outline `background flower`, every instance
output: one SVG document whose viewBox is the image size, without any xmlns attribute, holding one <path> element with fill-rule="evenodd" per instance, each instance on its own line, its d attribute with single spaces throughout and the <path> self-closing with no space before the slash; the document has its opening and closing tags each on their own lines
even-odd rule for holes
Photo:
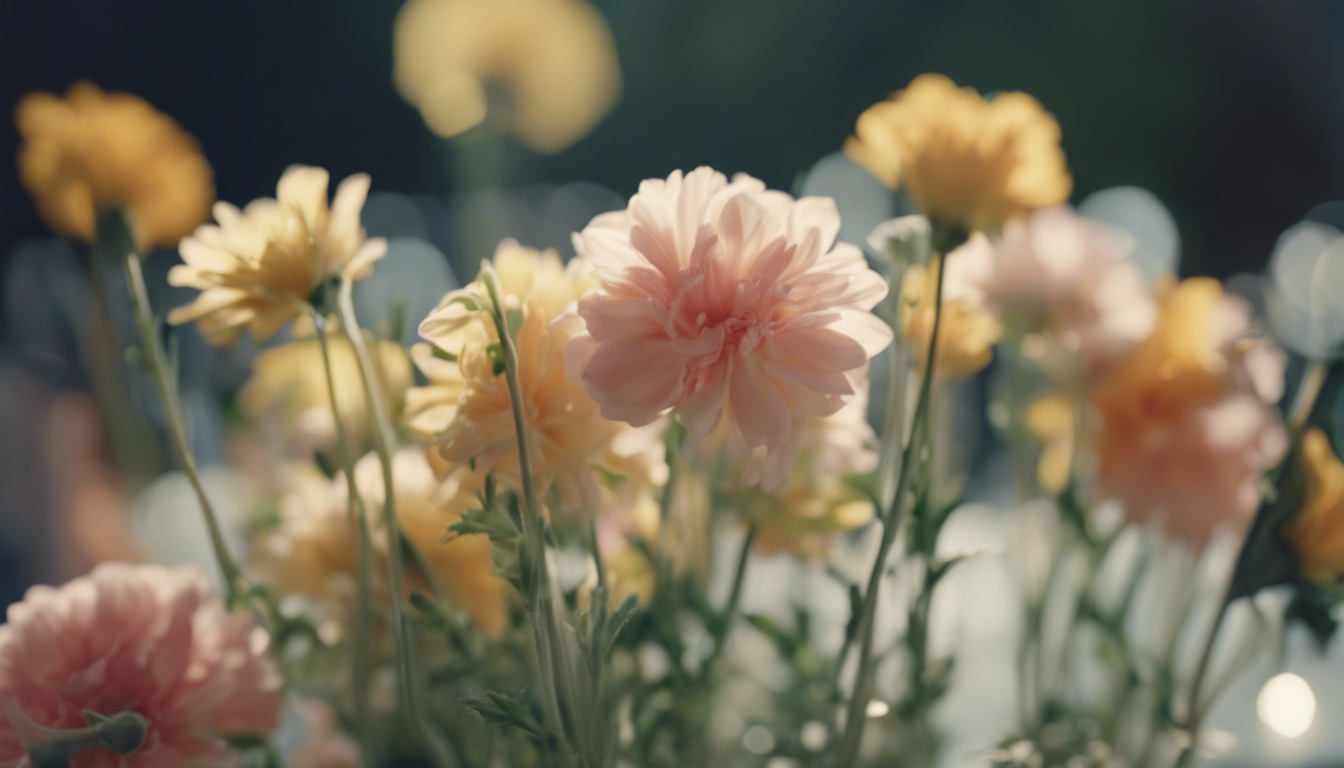
<svg viewBox="0 0 1344 768">
<path fill-rule="evenodd" d="M 584 324 L 567 351 L 572 378 L 582 381 L 607 417 L 641 426 L 675 410 L 696 440 L 710 435 L 723 420 L 734 442 L 752 448 L 765 446 L 769 454 L 763 482 L 770 488 L 781 488 L 793 463 L 800 428 L 807 419 L 836 412 L 854 391 L 870 357 L 890 343 L 891 330 L 869 311 L 887 292 L 886 282 L 868 267 L 857 247 L 833 242 L 840 222 L 833 201 L 823 198 L 794 199 L 742 174 L 730 184 L 723 175 L 705 167 L 644 182 L 626 210 L 596 217 L 579 238 L 600 286 L 579 302 L 578 313 Z"/>
<path fill-rule="evenodd" d="M 1102 490 L 1122 500 L 1127 515 L 1136 522 L 1158 521 L 1173 535 L 1202 546 L 1220 524 L 1245 525 L 1259 504 L 1261 476 L 1283 456 L 1287 439 L 1275 404 L 1282 393 L 1284 357 L 1276 348 L 1247 340 L 1251 310 L 1242 299 L 1225 294 L 1217 280 L 1193 277 L 1169 289 L 1162 298 L 1154 331 L 1109 372 L 1092 393 L 1098 423 L 1094 441 Z"/>
<path fill-rule="evenodd" d="M 358 281 L 372 272 L 372 264 L 386 253 L 386 241 L 380 238 L 367 239 L 359 218 L 370 184 L 368 175 L 358 174 L 342 181 L 330 206 L 327 200 L 328 172 L 319 168 L 292 165 L 279 180 L 276 199 L 257 199 L 241 211 L 228 203 L 218 202 L 213 209 L 218 225 L 204 225 L 179 245 L 185 264 L 174 267 L 168 274 L 169 284 L 199 289 L 203 292 L 192 304 L 174 309 L 167 317 L 171 324 L 194 322 L 212 344 L 232 344 L 245 329 L 257 340 L 265 340 L 295 317 L 321 283 L 335 276 Z"/>
<path fill-rule="evenodd" d="M 411 0 L 402 7 L 396 22 L 394 82 L 403 96 L 420 110 L 430 128 L 442 136 L 454 136 L 484 121 L 488 111 L 503 106 L 488 99 L 487 86 L 501 80 L 511 89 L 511 113 L 502 118 L 525 145 L 542 152 L 558 152 L 584 136 L 611 109 L 620 91 L 620 71 L 609 29 L 598 11 L 583 0 Z"/>
<path fill-rule="evenodd" d="M 993 347 L 1001 337 L 1002 325 L 998 318 L 986 309 L 984 291 L 970 281 L 957 279 L 955 265 L 968 260 L 982 259 L 989 244 L 983 236 L 976 236 L 946 257 L 935 257 L 927 268 L 919 265 L 908 267 L 902 280 L 899 325 L 903 337 L 910 343 L 914 357 L 921 369 L 925 363 L 934 323 L 938 288 L 938 272 L 944 259 L 953 264 L 942 287 L 942 305 L 937 340 L 935 373 L 945 377 L 959 377 L 971 375 L 988 365 L 993 355 Z"/>
<path fill-rule="evenodd" d="M 853 137 L 846 142 L 845 152 L 893 189 L 902 185 L 921 210 L 937 223 L 963 227 L 971 231 L 993 231 L 1008 220 L 1034 209 L 1059 204 L 1066 199 L 1073 185 L 1060 146 L 1060 129 L 1056 120 L 1031 96 L 1018 92 L 1002 93 L 987 101 L 972 88 L 958 88 L 944 75 L 924 74 L 887 100 L 869 108 L 859 117 Z"/>
<path fill-rule="evenodd" d="M 95 85 L 83 81 L 71 86 L 64 100 L 48 93 L 31 93 L 20 102 L 15 112 L 15 123 L 24 142 L 18 157 L 18 173 L 48 225 L 56 232 L 91 242 L 96 238 L 96 218 L 103 209 L 124 208 L 138 247 L 171 247 L 206 219 L 215 194 L 211 170 L 196 141 L 177 124 L 136 96 L 120 93 L 105 94 Z"/>
<path fill-rule="evenodd" d="M 59 588 L 35 587 L 7 611 L 8 623 L 0 628 L 0 700 L 6 703 L 8 717 L 0 717 L 0 765 L 23 764 L 25 743 L 21 730 L 27 721 L 49 729 L 83 728 L 85 709 L 107 715 L 135 711 L 149 720 L 148 737 L 137 752 L 119 757 L 100 749 L 86 750 L 70 764 L 75 768 L 116 765 L 125 768 L 178 768 L 185 765 L 214 765 L 224 759 L 218 737 L 249 734 L 266 735 L 277 726 L 281 680 L 267 652 L 267 638 L 249 612 L 229 613 L 221 601 L 210 595 L 207 576 L 195 568 L 172 570 L 152 565 L 107 564 Z"/>
<path fill-rule="evenodd" d="M 1325 433 L 1313 428 L 1304 435 L 1301 449 L 1302 467 L 1306 483 L 1305 497 L 1301 510 L 1284 526 L 1283 535 L 1299 558 L 1303 571 L 1310 577 L 1327 580 L 1344 573 L 1344 465 L 1335 454 Z"/>
</svg>

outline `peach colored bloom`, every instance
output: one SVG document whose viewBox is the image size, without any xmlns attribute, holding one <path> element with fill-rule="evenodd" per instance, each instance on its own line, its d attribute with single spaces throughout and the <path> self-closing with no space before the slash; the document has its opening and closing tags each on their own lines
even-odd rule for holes
<svg viewBox="0 0 1344 768">
<path fill-rule="evenodd" d="M 295 463 L 284 468 L 280 475 L 285 489 L 278 501 L 278 525 L 263 532 L 252 542 L 251 565 L 261 577 L 280 593 L 304 595 L 328 599 L 339 612 L 354 594 L 358 547 L 358 538 L 349 514 L 344 478 L 330 479 L 313 463 Z"/>
<path fill-rule="evenodd" d="M 886 294 L 887 286 L 853 245 L 834 242 L 840 222 L 833 200 L 822 198 L 795 199 L 742 174 L 730 183 L 723 175 L 704 166 L 691 173 L 644 181 L 626 210 L 597 216 L 581 234 L 582 247 L 601 286 L 578 303 L 578 317 L 585 326 L 566 350 L 571 378 L 584 384 L 607 417 L 642 426 L 673 410 L 696 440 L 710 435 L 723 421 L 733 442 L 752 448 L 765 446 L 770 455 L 763 482 L 769 488 L 782 488 L 797 449 L 800 429 L 808 419 L 833 413 L 852 395 L 869 359 L 891 342 L 891 329 L 869 312 Z"/>
<path fill-rule="evenodd" d="M 938 224 L 985 232 L 997 230 L 1004 222 L 1038 208 L 1056 205 L 1067 199 L 1073 185 L 1060 146 L 1060 126 L 1035 98 L 1020 92 L 1002 93 L 987 101 L 971 88 L 959 88 L 943 74 L 924 74 L 887 100 L 869 108 L 859 117 L 854 136 L 845 143 L 845 153 L 893 189 L 902 185 L 924 214 Z"/>
<path fill-rule="evenodd" d="M 1305 482 L 1305 497 L 1300 510 L 1285 526 L 1282 533 L 1298 557 L 1304 572 L 1310 577 L 1325 581 L 1332 580 L 1344 573 L 1344 465 L 1333 451 L 1328 437 L 1319 429 L 1313 428 L 1304 435 L 1301 450 L 1301 469 Z"/>
<path fill-rule="evenodd" d="M 967 245 L 951 262 L 949 279 L 970 284 L 983 295 L 986 308 L 998 316 L 1013 339 L 1036 334 L 1046 340 L 1051 348 L 1079 357 L 1094 374 L 1148 335 L 1156 316 L 1156 301 L 1135 265 L 1127 258 L 1132 246 L 1127 236 L 1084 218 L 1061 206 L 1039 210 L 1024 218 L 1006 223 L 999 237 Z"/>
<path fill-rule="evenodd" d="M 330 206 L 327 199 L 328 172 L 319 168 L 292 165 L 279 180 L 276 199 L 257 199 L 242 210 L 222 201 L 213 207 L 218 225 L 205 225 L 181 242 L 180 251 L 185 263 L 169 271 L 169 283 L 203 291 L 192 304 L 174 309 L 167 318 L 173 324 L 194 322 L 212 344 L 234 344 L 245 329 L 259 342 L 270 337 L 302 311 L 302 306 L 320 285 L 337 275 L 354 281 L 370 275 L 373 263 L 386 254 L 386 243 L 382 238 L 367 239 L 359 217 L 371 182 L 366 174 L 353 175 L 341 183 Z"/>
<path fill-rule="evenodd" d="M 106 94 L 90 82 L 78 82 L 70 88 L 64 100 L 48 93 L 31 93 L 19 102 L 14 121 L 24 141 L 18 157 L 19 176 L 32 195 L 39 212 L 55 232 L 93 242 L 99 211 L 120 207 L 125 211 L 138 247 L 171 247 L 206 219 L 215 194 L 211 168 L 201 154 L 197 142 L 174 121 L 137 97 L 122 93 Z"/>
<path fill-rule="evenodd" d="M 267 652 L 268 639 L 249 612 L 229 613 L 221 601 L 211 595 L 207 576 L 195 568 L 172 570 L 156 565 L 105 564 L 59 588 L 33 587 L 23 601 L 8 608 L 8 623 L 0 628 L 0 700 L 7 708 L 0 715 L 0 766 L 26 765 L 25 746 L 47 741 L 38 728 L 67 729 L 84 727 L 83 709 L 109 716 L 132 710 L 150 721 L 147 738 L 138 750 L 122 757 L 100 748 L 86 748 L 71 763 L 72 768 L 180 768 L 184 766 L 221 766 L 229 764 L 217 738 L 245 734 L 269 734 L 277 725 L 282 680 Z"/>
<path fill-rule="evenodd" d="M 1260 478 L 1283 456 L 1287 438 L 1275 405 L 1282 391 L 1284 357 L 1275 347 L 1247 340 L 1251 310 L 1241 299 L 1225 294 L 1217 280 L 1193 277 L 1169 289 L 1162 298 L 1153 332 L 1116 365 L 1094 389 L 1093 403 L 1098 419 L 1094 442 L 1101 489 L 1121 500 L 1131 521 L 1157 520 L 1172 534 L 1201 547 L 1221 524 L 1244 525 L 1258 507 Z"/>
<path fill-rule="evenodd" d="M 326 447 L 334 445 L 336 434 L 321 347 L 315 336 L 266 349 L 253 362 L 253 375 L 239 392 L 238 403 L 244 414 L 265 425 L 282 424 L 290 437 L 300 437 L 300 443 Z M 340 331 L 329 331 L 328 342 L 338 411 L 348 437 L 358 445 L 370 436 L 368 412 L 357 360 L 350 340 Z M 378 378 L 389 408 L 394 408 L 412 382 L 411 365 L 401 344 L 380 340 L 370 344 Z"/>
<path fill-rule="evenodd" d="M 513 97 L 506 114 L 493 116 L 493 122 L 507 124 L 523 143 L 540 152 L 559 152 L 583 137 L 611 109 L 619 93 L 621 77 L 611 33 L 599 11 L 583 0 L 411 0 L 402 7 L 395 24 L 395 86 L 404 97 L 419 109 L 431 130 L 444 137 L 460 134 L 487 119 L 487 112 L 505 106 L 488 100 L 487 85 L 503 82 Z"/>
<path fill-rule="evenodd" d="M 592 284 L 581 261 L 563 268 L 554 252 L 539 253 L 506 240 L 495 256 L 495 269 L 499 275 L 505 312 L 519 320 L 515 335 L 522 399 L 526 406 L 534 466 L 541 492 L 555 487 L 561 513 L 595 512 L 601 504 L 600 487 L 593 467 L 624 475 L 623 467 L 613 466 L 632 427 L 605 419 L 584 387 L 564 374 L 564 351 L 572 333 L 572 323 L 554 322 Z M 478 281 L 449 295 L 420 326 L 421 336 L 456 359 L 455 369 L 421 355 L 420 362 L 434 362 L 432 384 L 443 398 L 433 403 L 415 393 L 411 398 L 422 408 L 414 422 L 424 428 L 443 427 L 438 448 L 439 457 L 456 466 L 474 462 L 479 470 L 496 473 L 503 482 L 517 488 L 521 482 L 511 400 L 505 374 L 496 372 L 492 345 L 498 337 L 487 312 L 488 294 Z M 462 392 L 455 403 L 447 401 L 460 385 Z"/>
<path fill-rule="evenodd" d="M 942 287 L 943 302 L 937 340 L 935 374 L 951 378 L 969 376 L 984 368 L 992 359 L 994 346 L 1002 336 L 1002 325 L 996 316 L 987 310 L 983 291 L 967 281 L 955 280 L 956 265 L 964 259 L 975 258 L 987 245 L 984 236 L 977 235 L 946 258 L 953 265 Z M 939 268 L 945 258 L 935 257 L 928 268 L 916 265 L 907 269 L 901 283 L 900 329 L 903 337 L 910 343 L 916 362 L 923 369 L 935 318 Z"/>
</svg>

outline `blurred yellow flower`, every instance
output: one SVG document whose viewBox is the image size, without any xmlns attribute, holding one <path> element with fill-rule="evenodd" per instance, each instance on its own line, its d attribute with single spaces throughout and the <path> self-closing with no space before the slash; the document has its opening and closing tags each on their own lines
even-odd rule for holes
<svg viewBox="0 0 1344 768">
<path fill-rule="evenodd" d="M 1018 92 L 1002 93 L 987 101 L 971 88 L 959 88 L 944 75 L 924 74 L 889 99 L 871 107 L 858 118 L 855 135 L 846 142 L 845 153 L 893 189 L 903 185 L 925 215 L 939 224 L 961 227 L 969 231 L 994 231 L 1007 221 L 1035 209 L 1062 203 L 1073 187 L 1060 145 L 1060 129 L 1056 120 L 1031 96 Z"/>
<path fill-rule="evenodd" d="M 212 344 L 233 344 L 245 329 L 258 341 L 267 339 L 302 311 L 303 305 L 323 282 L 337 276 L 356 281 L 372 273 L 372 264 L 386 254 L 386 242 L 380 238 L 367 239 L 359 218 L 370 184 L 369 176 L 360 173 L 342 181 L 330 206 L 327 199 L 328 172 L 316 167 L 291 166 L 278 182 L 277 199 L 258 199 L 242 210 L 221 201 L 213 209 L 218 225 L 204 225 L 179 245 L 185 263 L 169 271 L 169 283 L 203 291 L 192 304 L 174 309 L 167 317 L 171 324 L 194 322 Z"/>
<path fill-rule="evenodd" d="M 986 309 L 981 298 L 974 292 L 961 290 L 949 280 L 943 285 L 943 303 L 937 341 L 935 373 L 945 377 L 959 377 L 971 375 L 988 365 L 992 358 L 992 350 L 1002 334 L 1002 323 Z M 900 331 L 911 346 L 914 359 L 923 367 L 933 327 L 938 288 L 938 273 L 943 257 L 935 257 L 929 268 L 914 265 L 906 271 L 901 286 Z M 946 258 L 955 259 L 959 256 L 955 251 Z"/>
<path fill-rule="evenodd" d="M 1072 468 L 1076 418 L 1075 410 L 1068 397 L 1058 394 L 1039 399 L 1028 408 L 1025 424 L 1028 430 L 1040 440 L 1041 446 L 1037 474 L 1037 480 L 1041 488 L 1047 492 L 1058 493 L 1067 486 Z"/>
<path fill-rule="evenodd" d="M 1221 524 L 1245 525 L 1260 502 L 1259 486 L 1264 473 L 1280 459 L 1286 447 L 1286 435 L 1275 404 L 1282 393 L 1284 357 L 1271 345 L 1249 341 L 1251 310 L 1243 300 L 1225 293 L 1216 279 L 1192 278 L 1163 290 L 1153 333 L 1123 358 L 1096 384 L 1092 398 L 1096 424 L 1092 432 L 1101 489 L 1123 502 L 1127 516 L 1134 522 L 1158 521 L 1170 534 L 1202 547 Z"/>
<path fill-rule="evenodd" d="M 335 443 L 335 430 L 321 347 L 316 337 L 310 337 L 267 349 L 256 357 L 252 376 L 239 393 L 239 405 L 244 414 L 267 425 L 277 419 L 290 437 L 297 436 L 302 446 L 328 447 Z M 349 438 L 358 446 L 371 434 L 366 402 L 357 360 L 351 342 L 342 332 L 328 331 L 328 343 L 338 412 Z M 375 374 L 380 378 L 380 389 L 388 400 L 388 409 L 394 408 L 412 382 L 410 362 L 400 344 L 380 339 L 374 347 Z"/>
<path fill-rule="evenodd" d="M 620 70 L 609 28 L 599 12 L 584 0 L 409 0 L 398 14 L 395 30 L 395 84 L 401 94 L 420 110 L 431 130 L 444 137 L 460 134 L 486 119 L 488 110 L 501 106 L 488 101 L 487 87 L 494 82 L 505 82 L 513 97 L 505 120 L 524 145 L 543 152 L 558 152 L 582 138 L 611 109 L 620 91 Z"/>
<path fill-rule="evenodd" d="M 507 624 L 506 583 L 493 572 L 493 546 L 486 535 L 449 536 L 447 529 L 471 509 L 479 506 L 476 494 L 483 488 L 484 472 L 456 472 L 440 483 L 423 451 L 418 449 L 403 449 L 393 455 L 393 473 L 399 523 L 403 531 L 424 559 L 436 584 L 450 601 L 467 612 L 479 630 L 495 637 L 503 632 Z M 368 454 L 354 467 L 357 484 L 374 520 L 379 520 L 385 497 L 381 469 L 376 454 Z M 385 554 L 389 542 L 384 534 L 378 540 Z"/>
<path fill-rule="evenodd" d="M 1297 555 L 1303 571 L 1311 578 L 1330 580 L 1344 573 L 1344 465 L 1333 451 L 1329 439 L 1321 430 L 1313 428 L 1304 435 L 1301 450 L 1301 466 L 1305 481 L 1305 498 L 1299 513 L 1285 525 L 1282 533 Z"/>
<path fill-rule="evenodd" d="M 262 533 L 252 542 L 251 555 L 252 566 L 265 581 L 282 593 L 330 599 L 332 608 L 343 614 L 354 597 L 358 539 L 349 514 L 344 486 L 329 479 L 313 463 L 298 463 L 284 467 L 280 474 L 284 490 L 278 504 L 278 524 Z"/>
<path fill-rule="evenodd" d="M 15 122 L 23 141 L 17 161 L 20 178 L 33 197 L 40 215 L 55 232 L 92 242 L 96 236 L 96 218 L 101 211 L 120 207 L 125 211 L 139 249 L 173 246 L 206 219 L 215 194 L 211 170 L 194 139 L 175 122 L 136 96 L 120 93 L 106 94 L 89 82 L 78 82 L 69 89 L 65 100 L 45 92 L 26 95 L 16 107 Z"/>
<path fill-rule="evenodd" d="M 496 253 L 495 263 L 503 294 L 504 311 L 518 323 L 515 333 L 522 401 L 526 404 L 534 466 L 542 492 L 554 486 L 563 515 L 582 510 L 593 514 L 601 503 L 595 466 L 620 475 L 623 468 L 609 465 L 617 444 L 635 428 L 605 419 L 583 385 L 570 379 L 564 371 L 564 349 L 573 332 L 572 324 L 553 323 L 590 285 L 581 261 L 562 267 L 555 252 L 538 253 L 507 240 Z M 420 326 L 420 335 L 456 359 L 455 369 L 443 365 L 431 368 L 441 397 L 436 404 L 418 391 L 411 396 L 419 409 L 417 423 L 433 429 L 452 409 L 452 420 L 440 438 L 439 457 L 455 465 L 473 462 L 478 469 L 496 472 L 503 481 L 517 488 L 520 478 L 510 393 L 504 373 L 496 373 L 497 354 L 491 346 L 497 337 L 489 316 L 478 308 L 488 305 L 488 295 L 479 281 L 449 295 Z M 462 391 L 455 404 L 447 401 L 459 385 Z M 417 361 L 428 361 L 422 352 Z"/>
</svg>

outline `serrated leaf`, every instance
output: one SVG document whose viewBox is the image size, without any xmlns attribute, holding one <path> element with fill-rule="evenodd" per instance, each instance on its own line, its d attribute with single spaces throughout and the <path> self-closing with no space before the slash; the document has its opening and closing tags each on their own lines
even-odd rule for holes
<svg viewBox="0 0 1344 768">
<path fill-rule="evenodd" d="M 622 604 L 610 617 L 606 622 L 604 630 L 606 635 L 602 648 L 602 661 L 609 657 L 625 627 L 638 612 L 639 604 L 637 596 L 632 594 L 628 596 Z"/>
<path fill-rule="evenodd" d="M 524 690 L 512 696 L 494 691 L 487 691 L 481 694 L 462 698 L 458 701 L 483 720 L 486 725 L 499 728 L 516 727 L 543 741 L 548 741 L 550 737 L 549 733 L 531 713 L 532 696 L 528 690 Z"/>
<path fill-rule="evenodd" d="M 509 519 L 493 510 L 483 508 L 469 510 L 460 519 L 447 527 L 448 535 L 444 536 L 445 540 L 454 535 L 486 535 L 497 545 L 513 548 L 517 546 L 520 538 L 519 532 Z"/>
</svg>

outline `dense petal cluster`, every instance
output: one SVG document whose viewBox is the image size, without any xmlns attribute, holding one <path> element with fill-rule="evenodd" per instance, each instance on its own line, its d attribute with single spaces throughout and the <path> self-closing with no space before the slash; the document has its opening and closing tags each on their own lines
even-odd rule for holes
<svg viewBox="0 0 1344 768">
<path fill-rule="evenodd" d="M 526 408 L 534 468 L 541 492 L 554 487 L 562 512 L 595 511 L 602 505 L 595 466 L 623 475 L 622 467 L 613 466 L 632 430 L 628 425 L 606 419 L 581 383 L 566 376 L 563 357 L 573 332 L 573 323 L 555 322 L 592 284 L 585 264 L 579 260 L 563 266 L 554 252 L 539 253 L 506 240 L 497 252 L 493 264 L 499 279 L 505 313 L 518 322 L 515 334 L 521 399 Z M 520 488 L 521 476 L 511 400 L 506 375 L 497 367 L 496 332 L 486 311 L 490 297 L 479 281 L 449 295 L 420 326 L 420 334 L 441 351 L 457 358 L 452 364 L 422 353 L 418 358 L 442 399 L 435 401 L 414 392 L 410 400 L 420 409 L 409 418 L 424 431 L 440 426 L 438 454 L 448 462 L 494 472 L 507 484 Z M 457 402 L 447 401 L 457 391 Z"/>
<path fill-rule="evenodd" d="M 938 223 L 978 231 L 995 231 L 1005 222 L 1031 210 L 1063 203 L 1073 185 L 1059 144 L 1061 132 L 1057 121 L 1031 96 L 1018 92 L 1002 93 L 987 101 L 972 88 L 959 88 L 945 76 L 925 73 L 888 100 L 872 106 L 859 117 L 854 136 L 844 145 L 847 154 L 892 188 L 903 186 L 925 214 Z"/>
<path fill-rule="evenodd" d="M 610 30 L 597 9 L 582 0 L 410 0 L 399 13 L 395 31 L 395 83 L 402 96 L 419 108 L 428 126 L 441 136 L 455 136 L 487 119 L 487 111 L 503 107 L 487 98 L 487 86 L 499 81 L 507 85 L 512 94 L 511 114 L 492 118 L 508 125 L 523 143 L 541 152 L 558 152 L 582 138 L 614 106 L 622 81 Z"/>
<path fill-rule="evenodd" d="M 99 748 L 86 748 L 69 764 L 74 768 L 171 768 L 225 765 L 219 737 L 251 734 L 266 735 L 276 727 L 279 714 L 281 679 L 267 651 L 268 639 L 249 612 L 229 613 L 221 601 L 211 595 L 207 576 L 195 568 L 174 570 L 152 565 L 107 564 L 59 588 L 35 587 L 8 609 L 8 621 L 0 630 L 0 725 L 0 766 L 26 765 L 25 748 L 47 740 L 40 729 L 84 728 L 86 709 L 108 716 L 134 711 L 148 720 L 149 730 L 142 747 L 125 756 Z"/>
<path fill-rule="evenodd" d="M 119 208 L 125 210 L 138 247 L 173 246 L 207 218 L 215 194 L 211 170 L 195 140 L 176 123 L 136 96 L 122 93 L 106 94 L 88 81 L 73 84 L 64 100 L 49 93 L 32 93 L 19 102 L 14 118 L 23 142 L 18 158 L 18 173 L 48 225 L 59 234 L 94 241 L 98 213 L 106 209 Z"/>
<path fill-rule="evenodd" d="M 1286 435 L 1275 404 L 1282 392 L 1284 355 L 1267 344 L 1247 340 L 1251 310 L 1244 300 L 1225 294 L 1216 279 L 1192 278 L 1174 286 L 1162 299 L 1152 334 L 1114 366 L 1093 392 L 1093 403 L 1098 419 L 1095 435 L 1099 480 L 1105 492 L 1123 501 L 1128 517 L 1137 522 L 1158 521 L 1172 534 L 1201 546 L 1221 524 L 1245 525 L 1259 504 L 1259 481 L 1286 451 Z"/>
<path fill-rule="evenodd" d="M 371 273 L 373 263 L 386 254 L 386 242 L 380 238 L 367 239 L 359 218 L 370 184 L 369 176 L 360 173 L 343 180 L 329 206 L 327 196 L 329 174 L 320 168 L 293 165 L 279 180 L 276 199 L 258 199 L 241 211 L 228 203 L 218 202 L 213 209 L 217 225 L 204 225 L 179 245 L 185 264 L 174 267 L 167 276 L 170 283 L 203 291 L 193 303 L 173 310 L 167 317 L 174 324 L 194 322 L 212 344 L 235 343 L 245 329 L 258 341 L 269 338 L 299 313 L 303 305 L 320 285 L 334 276 L 357 281 Z"/>
<path fill-rule="evenodd" d="M 886 295 L 887 283 L 869 268 L 857 247 L 835 241 L 840 219 L 830 198 L 795 199 L 743 174 L 731 181 L 703 166 L 689 174 L 645 181 L 626 209 L 597 217 L 581 232 L 580 241 L 600 286 L 580 301 L 577 314 L 583 325 L 566 352 L 572 378 L 586 386 L 606 417 L 642 426 L 673 410 L 682 418 L 693 438 L 705 438 L 724 422 L 732 444 L 767 448 L 764 484 L 779 490 L 793 464 L 803 423 L 838 411 L 866 373 L 868 360 L 891 341 L 890 329 L 869 311 Z"/>
<path fill-rule="evenodd" d="M 986 308 L 1000 319 L 1009 335 L 1019 340 L 1034 336 L 1047 342 L 1050 347 L 1079 357 L 1089 371 L 1097 372 L 1150 334 L 1157 312 L 1155 298 L 1134 264 L 1128 258 L 1132 245 L 1127 237 L 1097 222 L 1078 216 L 1066 207 L 1052 207 L 1005 224 L 1001 234 L 981 247 L 963 249 L 949 263 L 949 281 L 972 285 L 982 297 Z"/>
</svg>

